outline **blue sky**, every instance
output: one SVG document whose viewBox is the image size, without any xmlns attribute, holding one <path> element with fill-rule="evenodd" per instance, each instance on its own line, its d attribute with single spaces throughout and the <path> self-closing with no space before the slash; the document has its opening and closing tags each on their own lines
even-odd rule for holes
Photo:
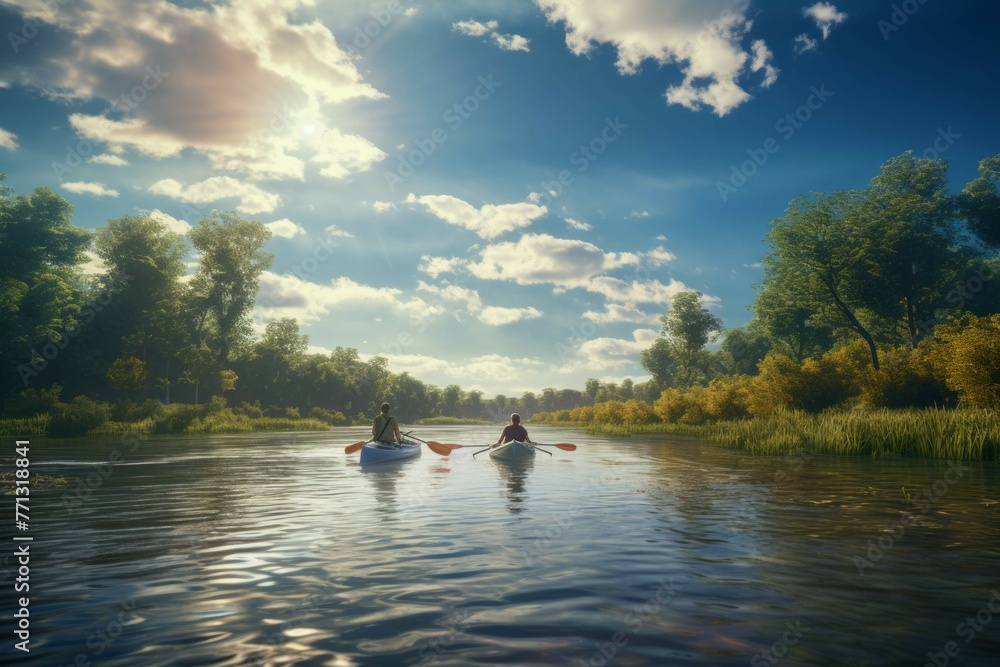
<svg viewBox="0 0 1000 667">
<path fill-rule="evenodd" d="M 234 210 L 272 226 L 274 265 L 264 276 L 255 318 L 259 329 L 275 317 L 296 316 L 317 352 L 341 345 L 391 357 L 391 367 L 431 383 L 512 395 L 549 386 L 580 388 L 587 377 L 645 380 L 638 355 L 658 335 L 658 319 L 678 290 L 697 289 L 729 328 L 748 322 L 768 225 L 797 194 L 864 186 L 885 160 L 908 149 L 949 158 L 954 190 L 975 177 L 979 159 L 1000 153 L 993 82 L 998 62 L 994 39 L 1000 9 L 986 2 L 860 2 L 565 0 L 493 2 L 203 2 L 0 1 L 0 169 L 17 192 L 48 186 L 74 203 L 77 224 L 94 229 L 119 216 L 150 210 L 181 232 L 212 209 Z"/>
</svg>

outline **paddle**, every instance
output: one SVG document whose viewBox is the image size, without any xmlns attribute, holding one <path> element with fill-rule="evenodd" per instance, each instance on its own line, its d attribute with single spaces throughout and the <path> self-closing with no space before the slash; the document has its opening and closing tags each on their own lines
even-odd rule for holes
<svg viewBox="0 0 1000 667">
<path fill-rule="evenodd" d="M 534 449 L 545 452 L 551 456 L 552 454 L 550 451 L 543 449 L 535 444 L 533 443 L 528 443 L 531 444 Z"/>
<path fill-rule="evenodd" d="M 360 441 L 345 447 L 345 454 L 350 454 L 360 450 L 366 443 L 366 441 Z"/>
<path fill-rule="evenodd" d="M 577 445 L 569 443 L 560 443 L 556 444 L 544 443 L 546 447 L 555 447 L 562 450 L 567 451 L 574 451 L 577 449 Z M 463 447 L 462 445 L 452 444 L 447 444 L 443 446 L 446 446 L 455 449 Z M 531 444 L 537 447 L 535 443 L 530 442 L 526 444 Z"/>
<path fill-rule="evenodd" d="M 483 453 L 481 452 L 487 451 L 493 447 L 493 445 L 490 445 L 490 446 L 486 448 L 473 453 L 473 457 L 474 457 L 479 453 Z"/>
<path fill-rule="evenodd" d="M 406 434 L 411 439 L 425 444 L 433 451 L 443 456 L 449 456 L 452 450 L 449 445 L 445 445 L 434 441 L 424 441 L 408 434 L 413 432 L 411 431 Z"/>
</svg>

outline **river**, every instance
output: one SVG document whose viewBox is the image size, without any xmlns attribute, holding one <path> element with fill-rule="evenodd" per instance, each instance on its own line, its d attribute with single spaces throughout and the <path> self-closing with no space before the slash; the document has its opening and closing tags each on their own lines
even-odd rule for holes
<svg viewBox="0 0 1000 667">
<path fill-rule="evenodd" d="M 832 665 L 994 665 L 1000 650 L 1000 465 L 927 460 L 826 457 L 804 452 L 792 457 L 760 458 L 681 437 L 605 438 L 553 427 L 533 427 L 536 441 L 577 443 L 577 451 L 542 453 L 528 467 L 508 467 L 464 447 L 445 459 L 427 449 L 415 460 L 364 471 L 342 447 L 361 438 L 363 428 L 341 428 L 329 433 L 280 433 L 144 439 L 133 451 L 116 441 L 32 439 L 31 471 L 66 477 L 67 486 L 32 491 L 31 508 L 30 653 L 15 652 L 9 631 L 0 662 L 44 666 L 279 665 L 346 667 L 357 665 Z M 470 445 L 495 439 L 500 427 L 423 427 L 415 436 Z M 4 567 L 5 608 L 12 609 L 12 556 Z"/>
</svg>

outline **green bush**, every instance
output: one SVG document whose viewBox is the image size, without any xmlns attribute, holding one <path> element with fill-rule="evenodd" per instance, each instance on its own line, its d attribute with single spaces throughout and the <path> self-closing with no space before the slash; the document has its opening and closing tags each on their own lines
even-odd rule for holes
<svg viewBox="0 0 1000 667">
<path fill-rule="evenodd" d="M 243 401 L 238 408 L 234 409 L 234 413 L 244 415 L 250 418 L 261 418 L 265 415 L 260 405 L 259 399 L 252 404 Z"/>
<path fill-rule="evenodd" d="M 194 420 L 203 418 L 208 412 L 208 406 L 179 403 L 174 403 L 164 409 L 162 413 L 158 418 L 155 425 L 155 432 L 159 434 L 183 434 Z"/>
<path fill-rule="evenodd" d="M 27 389 L 19 394 L 19 396 L 8 401 L 4 411 L 5 416 L 13 418 L 26 418 L 51 412 L 55 406 L 59 404 L 59 399 L 63 388 L 59 384 L 54 384 L 48 389 Z"/>
<path fill-rule="evenodd" d="M 286 407 L 283 412 L 283 418 L 288 419 L 301 419 L 301 415 L 299 409 L 295 407 Z"/>
<path fill-rule="evenodd" d="M 333 426 L 347 425 L 348 421 L 345 415 L 341 412 L 328 410 L 317 406 L 310 409 L 308 414 L 309 418 L 318 420 Z"/>
<path fill-rule="evenodd" d="M 110 406 L 106 403 L 95 401 L 84 396 L 77 396 L 68 404 L 57 404 L 53 409 L 53 413 L 49 422 L 49 430 L 52 435 L 61 436 L 79 436 L 104 425 L 110 420 L 111 414 Z"/>
</svg>

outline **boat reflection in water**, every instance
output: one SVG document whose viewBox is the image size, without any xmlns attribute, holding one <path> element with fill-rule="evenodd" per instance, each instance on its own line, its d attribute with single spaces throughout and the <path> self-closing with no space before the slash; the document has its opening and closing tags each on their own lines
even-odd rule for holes
<svg viewBox="0 0 1000 667">
<path fill-rule="evenodd" d="M 363 466 L 355 464 L 364 479 L 371 483 L 378 512 L 383 514 L 382 520 L 395 521 L 398 517 L 398 510 L 408 506 L 424 505 L 434 489 L 441 482 L 439 478 L 451 472 L 448 461 L 425 461 L 421 463 L 420 459 L 411 458 Z"/>
<path fill-rule="evenodd" d="M 507 509 L 513 513 L 519 513 L 527 509 L 525 502 L 527 500 L 526 481 L 534 466 L 534 459 L 522 459 L 510 461 L 495 459 L 491 459 L 491 463 L 497 470 L 501 479 L 506 485 Z"/>
</svg>

